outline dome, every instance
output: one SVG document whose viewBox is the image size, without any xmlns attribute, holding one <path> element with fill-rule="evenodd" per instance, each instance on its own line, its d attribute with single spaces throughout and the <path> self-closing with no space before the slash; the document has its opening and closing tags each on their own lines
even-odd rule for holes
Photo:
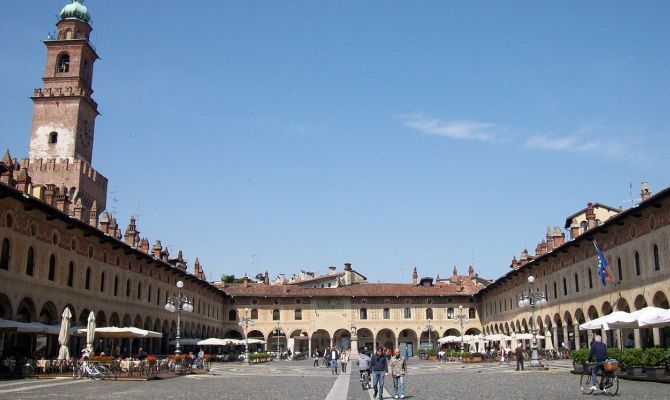
<svg viewBox="0 0 670 400">
<path fill-rule="evenodd" d="M 78 19 L 84 22 L 88 23 L 90 20 L 90 16 L 86 7 L 82 4 L 83 0 L 72 0 L 72 2 L 63 7 L 60 13 L 60 19 Z"/>
</svg>

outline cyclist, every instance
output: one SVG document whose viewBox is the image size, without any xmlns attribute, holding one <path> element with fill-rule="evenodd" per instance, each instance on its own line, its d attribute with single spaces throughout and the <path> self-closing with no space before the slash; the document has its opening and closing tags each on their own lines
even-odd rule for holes
<svg viewBox="0 0 670 400">
<path fill-rule="evenodd" d="M 598 385 L 597 378 L 596 380 L 597 371 L 600 370 L 604 373 L 603 365 L 608 358 L 607 347 L 602 341 L 602 337 L 600 335 L 596 335 L 591 345 L 590 350 L 588 357 L 589 364 L 593 358 L 595 358 L 595 362 L 591 370 L 591 374 L 592 386 L 590 389 L 595 391 L 599 390 Z"/>
<path fill-rule="evenodd" d="M 358 367 L 359 371 L 359 375 L 362 376 L 363 372 L 367 374 L 367 381 L 370 382 L 370 361 L 371 359 L 368 353 L 369 353 L 367 348 L 366 346 L 360 354 L 359 353 Z"/>
</svg>

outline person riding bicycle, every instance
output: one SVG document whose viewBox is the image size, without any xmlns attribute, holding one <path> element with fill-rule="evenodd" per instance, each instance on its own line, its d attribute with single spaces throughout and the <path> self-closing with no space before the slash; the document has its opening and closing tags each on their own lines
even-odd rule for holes
<svg viewBox="0 0 670 400">
<path fill-rule="evenodd" d="M 602 341 L 602 337 L 600 335 L 596 335 L 591 345 L 590 350 L 588 357 L 588 362 L 591 363 L 591 359 L 595 358 L 595 362 L 591 370 L 591 377 L 592 385 L 591 390 L 598 390 L 598 383 L 596 377 L 598 369 L 604 373 L 603 365 L 608 358 L 607 347 Z"/>
<path fill-rule="evenodd" d="M 370 380 L 370 361 L 371 359 L 368 353 L 367 347 L 365 347 L 361 353 L 359 355 L 358 365 L 359 373 L 362 376 L 363 373 L 366 373 L 368 378 L 368 383 Z"/>
</svg>

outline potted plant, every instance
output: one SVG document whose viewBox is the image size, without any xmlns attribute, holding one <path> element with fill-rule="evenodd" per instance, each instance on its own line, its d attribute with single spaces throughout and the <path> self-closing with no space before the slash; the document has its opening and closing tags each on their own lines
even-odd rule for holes
<svg viewBox="0 0 670 400">
<path fill-rule="evenodd" d="M 437 350 L 434 348 L 428 348 L 427 351 L 428 359 L 432 360 L 436 360 L 437 358 Z"/>
<path fill-rule="evenodd" d="M 659 348 L 648 348 L 644 350 L 644 363 L 645 367 L 646 375 L 652 377 L 661 378 L 665 376 L 666 367 L 665 362 L 666 353 L 665 349 Z"/>
<path fill-rule="evenodd" d="M 461 353 L 460 353 L 462 358 L 462 362 L 465 363 L 469 363 L 470 361 L 471 353 L 469 352 L 463 352 Z"/>
<path fill-rule="evenodd" d="M 640 349 L 633 348 L 631 349 L 626 349 L 623 353 L 621 361 L 625 368 L 628 375 L 637 376 L 641 376 L 644 362 L 644 352 Z"/>
<path fill-rule="evenodd" d="M 587 362 L 588 355 L 589 351 L 588 349 L 576 349 L 571 352 L 571 357 L 573 364 L 573 368 L 574 372 L 578 373 L 582 373 L 584 371 L 584 367 Z"/>
<path fill-rule="evenodd" d="M 475 353 L 471 353 L 471 362 L 481 362 L 482 360 L 482 354 L 478 352 L 473 352 Z"/>
</svg>

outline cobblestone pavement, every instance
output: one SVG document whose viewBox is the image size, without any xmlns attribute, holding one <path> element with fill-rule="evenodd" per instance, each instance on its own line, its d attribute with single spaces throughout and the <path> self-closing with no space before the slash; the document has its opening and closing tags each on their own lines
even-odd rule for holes
<svg viewBox="0 0 670 400">
<path fill-rule="evenodd" d="M 350 366 L 355 370 L 351 374 L 336 376 L 327 368 L 313 368 L 310 360 L 293 362 L 277 362 L 254 365 L 228 364 L 215 366 L 208 375 L 193 375 L 169 379 L 144 382 L 124 381 L 95 381 L 67 379 L 13 380 L 0 381 L 0 399 L 120 399 L 129 400 L 152 399 L 210 399 L 253 400 L 299 399 L 322 400 L 372 400 L 372 391 L 364 391 L 360 386 L 355 364 Z M 583 399 L 590 397 L 581 394 L 578 382 L 580 377 L 569 373 L 570 365 L 566 360 L 549 363 L 549 370 L 542 372 L 516 372 L 512 366 L 487 364 L 446 364 L 410 359 L 406 387 L 406 399 L 422 399 L 495 400 L 499 399 L 532 400 Z M 670 398 L 670 385 L 621 380 L 618 399 L 653 400 L 664 400 Z M 384 399 L 391 399 L 392 389 L 391 377 L 386 377 Z M 589 396 L 603 400 L 608 397 L 603 394 Z"/>
</svg>

